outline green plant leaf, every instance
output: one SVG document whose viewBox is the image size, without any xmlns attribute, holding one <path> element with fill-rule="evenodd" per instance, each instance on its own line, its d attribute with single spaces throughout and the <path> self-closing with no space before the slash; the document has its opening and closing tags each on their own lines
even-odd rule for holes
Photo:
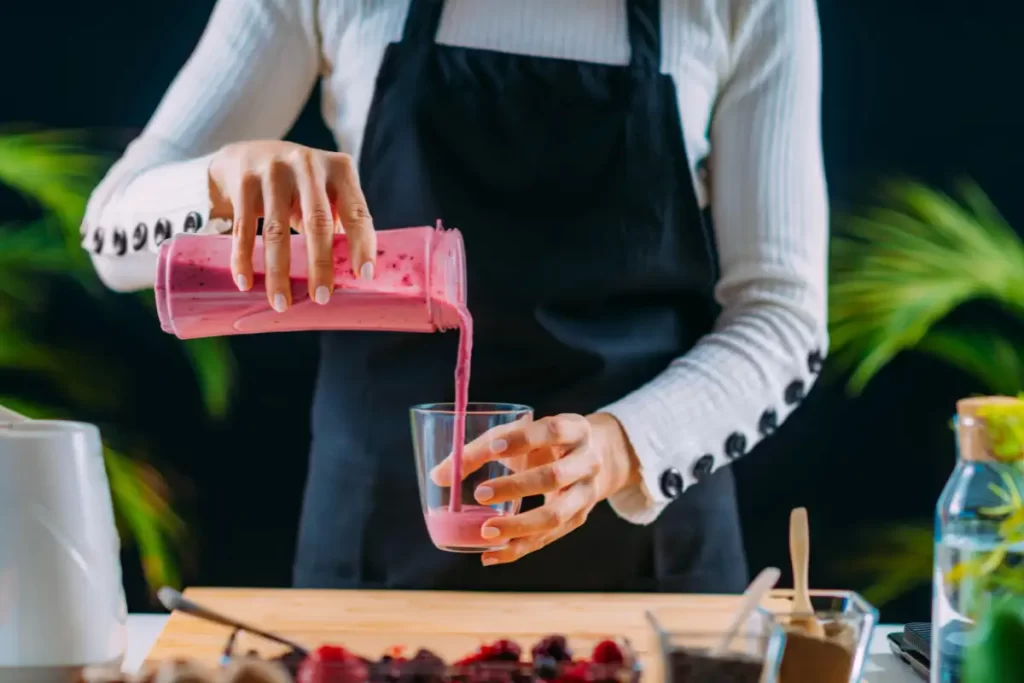
<svg viewBox="0 0 1024 683">
<path fill-rule="evenodd" d="M 956 329 L 940 325 L 928 333 L 918 344 L 917 349 L 963 370 L 978 379 L 989 393 L 1014 396 L 1024 384 L 1024 358 L 1016 345 L 995 330 L 974 328 Z"/>
<path fill-rule="evenodd" d="M 873 604 L 881 606 L 913 589 L 930 581 L 933 573 L 934 532 L 930 525 L 897 525 L 872 531 L 837 565 L 836 570 L 852 583 L 867 583 L 863 596 Z"/>
<path fill-rule="evenodd" d="M 223 418 L 226 414 L 229 402 L 235 367 L 233 355 L 229 343 L 224 338 L 205 338 L 191 340 L 184 342 L 185 350 L 191 362 L 208 414 L 215 418 Z"/>
<path fill-rule="evenodd" d="M 887 184 L 882 203 L 855 214 L 837 218 L 842 230 L 832 243 L 830 302 L 831 354 L 837 365 L 851 371 L 848 387 L 854 393 L 861 391 L 874 375 L 901 351 L 917 347 L 943 318 L 966 301 L 986 297 L 1024 316 L 1024 246 L 975 185 L 964 184 L 959 201 L 919 183 L 900 181 Z M 964 354 L 970 347 L 941 338 L 931 345 L 940 353 Z M 959 360 L 978 372 L 983 361 Z"/>
<path fill-rule="evenodd" d="M 20 192 L 38 203 L 58 220 L 67 246 L 77 247 L 79 240 L 79 226 L 88 198 L 108 163 L 106 158 L 87 149 L 83 143 L 84 135 L 78 132 L 58 131 L 40 131 L 18 132 L 9 131 L 0 135 L 0 182 Z"/>
</svg>

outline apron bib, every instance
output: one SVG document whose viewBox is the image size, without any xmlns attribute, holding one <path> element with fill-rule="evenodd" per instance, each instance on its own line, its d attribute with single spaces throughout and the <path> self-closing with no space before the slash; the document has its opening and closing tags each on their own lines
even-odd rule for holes
<svg viewBox="0 0 1024 683">
<path fill-rule="evenodd" d="M 376 226 L 431 225 L 439 218 L 463 231 L 467 257 L 468 301 L 475 328 L 470 399 L 524 403 L 535 407 L 537 417 L 564 412 L 588 414 L 648 382 L 711 329 L 718 311 L 711 294 L 717 275 L 711 227 L 695 196 L 672 78 L 660 72 L 660 0 L 627 0 L 632 61 L 626 67 L 438 45 L 435 40 L 444 4 L 438 0 L 412 0 L 401 41 L 388 46 L 377 79 L 360 160 L 360 176 Z M 360 333 L 325 333 L 313 415 L 313 441 L 294 578 L 297 586 L 475 590 L 519 590 L 739 592 L 747 581 L 732 474 L 723 468 L 681 496 L 650 526 L 629 525 L 602 502 L 581 529 L 514 564 L 483 568 L 478 556 L 445 553 L 432 546 L 421 514 L 407 409 L 417 403 L 453 400 L 457 332 L 431 335 Z"/>
</svg>

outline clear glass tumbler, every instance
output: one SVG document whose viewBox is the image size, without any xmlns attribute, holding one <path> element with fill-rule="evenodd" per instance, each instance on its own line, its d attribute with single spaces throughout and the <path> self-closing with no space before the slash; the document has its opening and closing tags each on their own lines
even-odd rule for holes
<svg viewBox="0 0 1024 683">
<path fill-rule="evenodd" d="M 483 482 L 509 474 L 518 469 L 522 458 L 492 460 L 474 472 L 464 473 L 460 488 L 462 504 L 456 512 L 451 509 L 451 500 L 454 487 L 438 486 L 431 477 L 431 471 L 453 452 L 453 437 L 456 414 L 452 403 L 433 403 L 414 406 L 410 409 L 414 449 L 422 508 L 429 535 L 439 549 L 454 552 L 479 553 L 504 547 L 508 542 L 497 542 L 483 538 L 480 527 L 489 519 L 518 513 L 521 504 L 519 500 L 484 506 L 475 501 L 474 491 Z M 467 407 L 465 436 L 467 444 L 495 427 L 521 420 L 533 420 L 533 408 L 519 404 L 470 402 Z"/>
</svg>

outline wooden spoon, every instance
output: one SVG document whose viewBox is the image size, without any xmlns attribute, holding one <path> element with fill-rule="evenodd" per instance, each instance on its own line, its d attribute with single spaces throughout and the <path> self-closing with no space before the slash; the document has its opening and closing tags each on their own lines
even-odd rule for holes
<svg viewBox="0 0 1024 683">
<path fill-rule="evenodd" d="M 817 638 L 825 638 L 825 632 L 821 623 L 814 615 L 814 609 L 809 596 L 808 576 L 809 554 L 809 527 L 807 509 L 802 507 L 792 510 L 790 521 L 790 551 L 794 582 L 794 591 L 792 603 L 792 614 L 789 625 L 792 630 L 796 630 Z"/>
</svg>

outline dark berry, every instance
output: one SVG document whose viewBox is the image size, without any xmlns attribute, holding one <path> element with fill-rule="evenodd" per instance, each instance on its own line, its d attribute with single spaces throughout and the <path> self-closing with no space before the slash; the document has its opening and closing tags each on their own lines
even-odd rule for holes
<svg viewBox="0 0 1024 683">
<path fill-rule="evenodd" d="M 540 641 L 532 650 L 532 655 L 535 660 L 539 657 L 546 656 L 560 662 L 572 660 L 572 654 L 569 648 L 565 636 L 550 636 Z"/>
<path fill-rule="evenodd" d="M 553 680 L 557 677 L 558 671 L 558 662 L 553 658 L 546 655 L 535 656 L 533 661 L 535 674 L 539 679 L 546 680 Z"/>
<path fill-rule="evenodd" d="M 624 662 L 624 656 L 618 644 L 609 640 L 598 643 L 595 647 L 592 655 L 592 659 L 595 663 L 604 664 L 620 664 Z"/>
</svg>

